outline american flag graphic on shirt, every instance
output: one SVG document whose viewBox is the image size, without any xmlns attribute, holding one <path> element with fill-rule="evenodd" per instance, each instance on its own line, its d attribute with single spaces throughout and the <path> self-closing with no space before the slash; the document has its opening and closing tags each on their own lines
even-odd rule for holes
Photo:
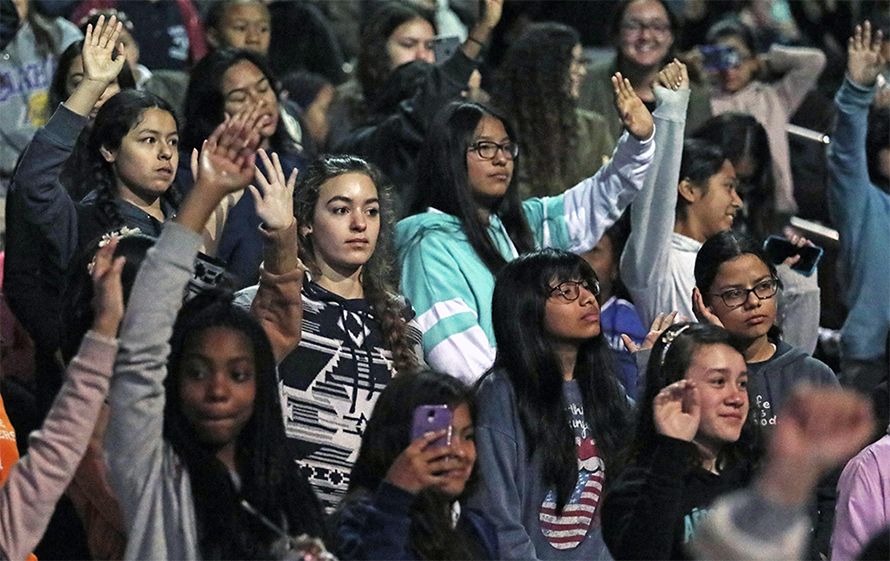
<svg viewBox="0 0 890 561">
<path fill-rule="evenodd" d="M 542 532 L 549 543 L 555 548 L 561 550 L 573 549 L 581 543 L 597 519 L 597 507 L 603 487 L 604 475 L 604 465 L 597 453 L 593 439 L 588 436 L 584 438 L 577 438 L 579 470 L 577 483 L 569 500 L 559 516 L 556 512 L 556 490 L 549 490 L 539 511 L 539 516 Z"/>
</svg>

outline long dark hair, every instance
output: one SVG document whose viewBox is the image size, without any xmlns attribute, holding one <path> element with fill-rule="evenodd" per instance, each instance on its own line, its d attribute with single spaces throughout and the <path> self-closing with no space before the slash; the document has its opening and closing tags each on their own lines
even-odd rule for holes
<svg viewBox="0 0 890 561">
<path fill-rule="evenodd" d="M 740 195 L 744 201 L 745 205 L 740 217 L 732 223 L 735 228 L 746 225 L 750 233 L 758 237 L 765 237 L 778 229 L 780 219 L 775 206 L 775 179 L 773 173 L 771 152 L 767 135 L 762 125 L 751 115 L 738 113 L 726 113 L 710 118 L 693 133 L 692 137 L 720 147 L 725 158 L 731 161 L 738 174 L 739 167 L 747 160 L 754 163 L 756 169 L 752 177 L 740 183 Z"/>
<path fill-rule="evenodd" d="M 653 405 L 654 399 L 663 388 L 684 378 L 698 351 L 703 347 L 711 345 L 725 345 L 741 353 L 741 349 L 728 332 L 722 328 L 706 323 L 679 323 L 671 326 L 662 333 L 652 349 L 646 371 L 644 394 L 638 403 L 635 433 L 630 445 L 623 451 L 624 466 L 646 450 L 651 450 L 657 438 L 657 432 L 655 427 Z M 749 407 L 739 440 L 725 445 L 717 455 L 717 467 L 722 470 L 739 461 L 749 461 L 753 466 L 762 452 L 760 436 L 754 414 L 754 408 Z M 689 457 L 689 467 L 702 465 L 702 455 L 697 451 Z"/>
<path fill-rule="evenodd" d="M 474 426 L 476 421 L 476 407 L 472 390 L 458 379 L 438 372 L 423 370 L 400 375 L 394 378 L 379 396 L 364 432 L 358 456 L 351 473 L 349 489 L 344 500 L 344 505 L 376 491 L 395 460 L 409 444 L 414 408 L 428 404 L 446 404 L 452 409 L 467 404 Z M 423 559 L 476 559 L 481 554 L 470 537 L 452 527 L 450 504 L 456 498 L 446 496 L 437 490 L 427 489 L 419 493 L 410 513 L 409 545 Z M 475 468 L 461 497 L 469 496 L 475 486 L 477 475 Z"/>
<path fill-rule="evenodd" d="M 416 193 L 426 193 L 426 198 L 415 201 L 414 212 L 420 212 L 428 205 L 458 218 L 470 244 L 481 260 L 492 273 L 496 274 L 507 262 L 487 232 L 487 226 L 479 217 L 469 181 L 466 154 L 476 128 L 483 117 L 487 116 L 500 120 L 510 138 L 516 138 L 509 121 L 494 110 L 474 102 L 452 102 L 438 113 L 427 135 L 419 156 Z M 520 254 L 528 253 L 536 248 L 520 199 L 514 174 L 504 196 L 490 210 L 499 217 L 515 247 Z M 514 165 L 519 166 L 520 159 L 518 155 Z"/>
<path fill-rule="evenodd" d="M 358 173 L 368 176 L 377 188 L 380 213 L 380 228 L 374 252 L 362 268 L 361 281 L 365 299 L 370 303 L 380 321 L 386 346 L 391 352 L 396 370 L 401 373 L 417 365 L 416 357 L 407 339 L 407 324 L 403 312 L 404 306 L 396 296 L 398 284 L 398 267 L 394 266 L 393 239 L 394 221 L 392 188 L 379 170 L 375 166 L 356 156 L 339 155 L 320 157 L 300 174 L 300 180 L 295 193 L 294 212 L 299 225 L 308 225 L 314 222 L 316 207 L 322 186 L 331 179 L 347 173 Z M 319 275 L 312 237 L 301 230 L 299 234 L 301 260 Z"/>
<path fill-rule="evenodd" d="M 686 180 L 698 187 L 706 194 L 709 186 L 708 180 L 719 172 L 727 159 L 717 144 L 698 139 L 690 138 L 684 141 L 678 183 Z M 686 220 L 688 216 L 687 208 L 691 204 L 682 197 L 678 195 L 675 212 L 677 220 Z"/>
<path fill-rule="evenodd" d="M 232 305 L 232 294 L 211 291 L 197 296 L 184 305 L 174 325 L 168 367 L 164 424 L 164 437 L 187 466 L 194 500 L 201 557 L 215 559 L 257 558 L 268 556 L 269 546 L 278 537 L 239 505 L 244 499 L 271 521 L 282 524 L 290 535 L 304 534 L 325 537 L 320 505 L 289 454 L 278 397 L 276 367 L 271 345 L 262 327 L 249 313 Z M 243 334 L 250 342 L 255 360 L 256 388 L 253 414 L 237 436 L 235 460 L 241 482 L 241 491 L 235 489 L 229 471 L 198 435 L 183 413 L 180 398 L 181 363 L 185 352 L 201 333 L 212 327 L 222 327 Z"/>
<path fill-rule="evenodd" d="M 752 255 L 758 258 L 767 268 L 771 276 L 777 280 L 781 290 L 782 284 L 779 279 L 776 266 L 753 237 L 747 234 L 733 230 L 726 230 L 712 236 L 706 240 L 697 254 L 694 269 L 695 281 L 706 304 L 713 297 L 708 294 L 721 266 L 725 263 L 744 255 Z M 774 323 L 768 331 L 768 338 L 776 343 L 781 336 L 781 329 Z"/>
<path fill-rule="evenodd" d="M 96 205 L 99 211 L 98 216 L 101 225 L 106 231 L 115 229 L 125 225 L 125 220 L 114 201 L 118 196 L 116 182 L 112 165 L 102 157 L 101 148 L 111 151 L 119 149 L 123 139 L 142 119 L 147 109 L 156 108 L 169 113 L 173 117 L 178 129 L 179 125 L 174 111 L 166 101 L 152 93 L 132 89 L 122 91 L 109 98 L 98 111 L 87 142 L 87 149 L 90 162 L 91 177 L 97 194 Z M 176 187 L 172 184 L 161 197 L 175 208 L 179 206 L 180 196 Z"/>
<path fill-rule="evenodd" d="M 278 101 L 281 97 L 280 86 L 262 56 L 249 50 L 229 48 L 215 50 L 204 57 L 192 70 L 184 104 L 184 113 L 186 125 L 182 135 L 180 146 L 181 153 L 189 156 L 194 148 L 200 149 L 203 142 L 225 118 L 225 101 L 222 91 L 222 81 L 225 74 L 230 68 L 243 61 L 249 62 L 258 68 L 268 81 Z M 269 139 L 271 152 L 293 152 L 297 149 L 284 124 L 282 114 L 275 131 Z M 285 111 L 279 107 L 280 112 Z"/>
<path fill-rule="evenodd" d="M 392 74 L 391 62 L 386 43 L 395 30 L 404 23 L 418 19 L 428 21 L 435 31 L 436 27 L 434 18 L 432 13 L 417 6 L 402 2 L 393 1 L 380 6 L 371 16 L 361 32 L 359 53 L 356 71 L 366 103 L 370 107 L 377 106 L 377 98 Z"/>
<path fill-rule="evenodd" d="M 506 265 L 497 277 L 492 304 L 492 318 L 497 351 L 492 371 L 503 372 L 509 379 L 515 392 L 520 420 L 528 445 L 529 457 L 539 449 L 543 462 L 541 474 L 544 485 L 556 488 L 557 511 L 562 511 L 577 481 L 578 468 L 576 443 L 563 397 L 563 378 L 559 361 L 545 327 L 545 311 L 552 283 L 571 281 L 597 282 L 596 275 L 587 262 L 577 255 L 557 249 L 546 249 L 524 255 Z M 580 344 L 574 374 L 582 395 L 584 415 L 607 470 L 618 452 L 629 428 L 629 405 L 619 382 L 618 370 L 604 336 L 600 334 Z"/>
<path fill-rule="evenodd" d="M 519 39 L 511 45 L 498 71 L 493 92 L 493 104 L 504 110 L 518 127 L 518 139 L 523 157 L 523 172 L 534 192 L 550 192 L 549 186 L 563 187 L 569 182 L 574 153 L 572 149 L 577 143 L 577 118 L 575 113 L 577 102 L 570 92 L 570 72 L 574 47 L 581 42 L 577 30 L 559 23 L 549 22 L 531 25 Z"/>
</svg>

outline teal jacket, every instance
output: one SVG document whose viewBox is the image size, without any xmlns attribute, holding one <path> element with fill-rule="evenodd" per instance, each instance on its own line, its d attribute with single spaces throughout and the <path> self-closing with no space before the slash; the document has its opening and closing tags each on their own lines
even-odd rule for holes
<svg viewBox="0 0 890 561">
<path fill-rule="evenodd" d="M 418 313 L 417 322 L 423 333 L 425 357 L 432 367 L 472 383 L 484 373 L 494 361 L 495 345 L 491 316 L 494 277 L 474 251 L 462 229 L 458 218 L 434 209 L 399 221 L 396 229 L 396 242 L 402 269 L 401 288 Z M 554 247 L 581 253 L 594 247 L 606 229 L 612 225 L 639 192 L 655 151 L 653 140 L 639 141 L 625 133 L 618 142 L 612 159 L 594 175 L 558 196 L 528 199 L 522 205 L 537 248 Z M 499 218 L 492 215 L 488 232 L 503 256 L 510 261 L 519 255 Z"/>
</svg>

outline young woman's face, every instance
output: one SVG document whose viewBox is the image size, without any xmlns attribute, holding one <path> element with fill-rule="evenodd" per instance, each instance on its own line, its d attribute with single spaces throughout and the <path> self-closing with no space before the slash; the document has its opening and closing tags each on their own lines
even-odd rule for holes
<svg viewBox="0 0 890 561">
<path fill-rule="evenodd" d="M 429 63 L 435 63 L 435 56 L 432 46 L 432 41 L 435 34 L 432 25 L 427 21 L 421 18 L 417 18 L 404 23 L 397 27 L 387 40 L 386 47 L 390 60 L 390 69 L 394 69 L 402 65 L 415 60 L 422 60 Z"/>
<path fill-rule="evenodd" d="M 230 47 L 249 50 L 264 56 L 268 53 L 271 33 L 270 16 L 268 11 L 261 2 L 234 4 L 226 11 L 221 20 L 219 30 L 213 30 L 215 42 L 221 47 Z"/>
<path fill-rule="evenodd" d="M 362 173 L 346 173 L 328 180 L 321 186 L 312 224 L 304 226 L 304 234 L 311 236 L 315 257 L 320 268 L 329 268 L 344 276 L 351 276 L 369 260 L 375 250 L 380 228 L 380 205 L 376 186 L 370 177 Z"/>
<path fill-rule="evenodd" d="M 260 114 L 268 116 L 266 124 L 259 132 L 264 137 L 272 136 L 276 131 L 279 119 L 279 112 L 276 94 L 269 80 L 258 67 L 248 60 L 241 60 L 227 70 L 223 76 L 221 85 L 224 102 L 224 110 L 227 115 L 232 116 L 255 105 L 260 107 Z"/>
<path fill-rule="evenodd" d="M 469 183 L 475 199 L 480 206 L 490 207 L 504 195 L 512 177 L 514 162 L 512 156 L 504 149 L 497 149 L 492 159 L 483 159 L 478 150 L 474 149 L 479 143 L 492 143 L 502 145 L 511 141 L 502 122 L 497 118 L 485 115 L 479 122 L 473 135 L 471 143 L 466 155 Z"/>
<path fill-rule="evenodd" d="M 437 487 L 449 497 L 457 497 L 463 492 L 467 482 L 472 473 L 476 461 L 475 432 L 469 408 L 465 403 L 453 408 L 451 453 L 448 458 L 447 469 L 435 475 L 444 476 L 444 480 Z"/>
<path fill-rule="evenodd" d="M 693 220 L 698 223 L 706 239 L 715 234 L 727 230 L 732 227 L 734 217 L 742 207 L 742 202 L 737 192 L 737 180 L 734 168 L 729 160 L 725 160 L 720 170 L 708 179 L 708 186 L 707 190 L 696 187 L 696 198 L 688 208 L 688 215 Z"/>
<path fill-rule="evenodd" d="M 154 107 L 145 110 L 140 121 L 133 126 L 123 139 L 118 149 L 110 151 L 103 148 L 102 156 L 111 163 L 119 189 L 126 189 L 140 197 L 147 200 L 161 196 L 172 184 L 178 164 L 178 145 L 179 137 L 175 121 L 170 112 Z"/>
<path fill-rule="evenodd" d="M 737 65 L 727 69 L 719 71 L 719 78 L 720 84 L 723 90 L 729 93 L 734 93 L 746 87 L 754 78 L 758 65 L 755 56 L 745 45 L 744 41 L 737 37 L 733 36 L 727 36 L 717 40 L 717 45 L 729 47 L 735 50 L 739 58 L 739 62 Z"/>
<path fill-rule="evenodd" d="M 580 90 L 583 79 L 587 73 L 583 53 L 583 49 L 581 44 L 576 44 L 572 51 L 572 59 L 570 65 L 570 92 L 572 97 L 576 99 L 580 96 Z"/>
<path fill-rule="evenodd" d="M 720 446 L 737 441 L 746 418 L 749 405 L 746 387 L 748 376 L 746 364 L 741 354 L 732 348 L 722 344 L 701 346 L 695 353 L 692 363 L 686 373 L 685 379 L 695 382 L 700 400 L 700 420 L 698 430 L 694 440 L 716 452 Z"/>
<path fill-rule="evenodd" d="M 552 341 L 578 344 L 599 335 L 601 331 L 600 318 L 600 310 L 596 296 L 586 284 L 579 280 L 564 282 L 555 281 L 550 282 L 551 291 L 545 305 L 544 320 L 544 328 L 547 335 Z"/>
<path fill-rule="evenodd" d="M 738 289 L 749 290 L 762 284 L 768 283 L 774 279 L 766 265 L 755 255 L 745 254 L 721 264 L 713 283 L 708 290 L 707 303 L 715 315 L 720 319 L 727 331 L 740 338 L 750 340 L 766 337 L 776 318 L 776 297 L 760 298 L 753 291 L 748 293 L 743 303 L 736 307 L 729 307 L 720 295 Z"/>
<path fill-rule="evenodd" d="M 65 85 L 67 97 L 71 96 L 79 84 L 83 81 L 84 75 L 83 59 L 82 55 L 78 55 L 72 61 L 67 73 Z M 102 95 L 95 103 L 89 115 L 90 119 L 94 119 L 99 109 L 108 99 L 120 91 L 120 90 L 117 76 L 106 88 Z"/>
<path fill-rule="evenodd" d="M 670 21 L 666 12 L 661 3 L 654 0 L 640 0 L 627 7 L 620 24 L 619 48 L 626 59 L 642 67 L 656 67 L 661 65 L 673 43 L 673 37 L 670 27 Z"/>
<path fill-rule="evenodd" d="M 183 413 L 202 441 L 215 447 L 233 446 L 238 436 L 253 414 L 257 388 L 254 352 L 251 342 L 244 333 L 225 327 L 211 327 L 190 337 L 183 354 L 179 375 L 180 400 Z"/>
</svg>

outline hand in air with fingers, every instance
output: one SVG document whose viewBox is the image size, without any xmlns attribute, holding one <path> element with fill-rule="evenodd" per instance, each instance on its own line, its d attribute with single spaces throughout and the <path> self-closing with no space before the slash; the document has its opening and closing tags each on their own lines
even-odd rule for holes
<svg viewBox="0 0 890 561">
<path fill-rule="evenodd" d="M 675 59 L 666 65 L 659 73 L 657 83 L 668 89 L 674 90 L 689 89 L 689 78 L 686 65 L 675 58 Z"/>
<path fill-rule="evenodd" d="M 701 414 L 698 390 L 694 382 L 684 379 L 667 386 L 660 391 L 653 400 L 653 420 L 658 433 L 666 436 L 689 442 L 693 441 L 699 426 Z"/>
<path fill-rule="evenodd" d="M 450 446 L 429 446 L 433 441 L 447 435 L 449 429 L 443 429 L 438 431 L 428 433 L 412 442 L 394 461 L 388 470 L 385 480 L 390 483 L 412 494 L 416 494 L 425 489 L 440 484 L 444 478 L 436 474 L 445 471 L 450 454 Z"/>
<path fill-rule="evenodd" d="M 648 140 L 654 132 L 654 121 L 651 114 L 641 99 L 639 98 L 629 80 L 623 77 L 619 71 L 611 79 L 615 95 L 615 103 L 620 117 L 625 127 L 631 135 L 640 140 Z"/>
<path fill-rule="evenodd" d="M 192 170 L 194 174 L 196 188 L 201 184 L 203 189 L 211 189 L 221 196 L 244 189 L 254 176 L 256 151 L 261 140 L 258 132 L 263 125 L 266 117 L 260 116 L 256 106 L 227 119 L 217 127 L 203 144 L 200 153 L 195 150 L 192 155 Z"/>
<path fill-rule="evenodd" d="M 649 331 L 640 347 L 638 347 L 628 335 L 624 334 L 621 335 L 622 340 L 629 351 L 633 353 L 643 350 L 651 349 L 663 331 L 672 325 L 675 321 L 679 311 L 674 311 L 669 314 L 662 313 L 658 314 L 652 324 Z"/>
<path fill-rule="evenodd" d="M 114 258 L 114 253 L 120 238 L 112 238 L 107 244 L 99 248 L 91 264 L 91 272 L 94 294 L 92 304 L 94 313 L 93 330 L 102 335 L 111 338 L 116 337 L 124 312 L 123 291 L 121 281 L 121 275 L 125 261 L 125 257 Z"/>
<path fill-rule="evenodd" d="M 285 229 L 292 225 L 295 220 L 293 210 L 293 196 L 297 172 L 295 168 L 287 178 L 283 171 L 278 154 L 274 153 L 269 157 L 265 150 L 260 149 L 258 153 L 265 167 L 267 176 L 263 174 L 259 167 L 255 165 L 255 178 L 262 191 L 261 193 L 254 185 L 247 186 L 255 200 L 257 214 L 262 220 L 266 231 L 275 231 Z"/>
<path fill-rule="evenodd" d="M 100 16 L 94 29 L 92 25 L 87 26 L 82 53 L 84 72 L 83 82 L 90 81 L 100 84 L 103 89 L 117 78 L 122 69 L 125 60 L 123 44 L 118 45 L 117 41 L 121 33 L 122 25 L 113 15 L 106 23 L 105 16 Z M 115 47 L 120 48 L 117 57 L 114 56 Z"/>
<path fill-rule="evenodd" d="M 872 30 L 870 22 L 866 21 L 863 25 L 857 25 L 854 32 L 848 43 L 848 59 L 847 68 L 849 79 L 863 86 L 870 87 L 874 85 L 878 76 L 887 65 L 888 61 L 882 54 L 881 48 L 883 40 L 882 30 L 877 31 L 872 39 Z"/>
<path fill-rule="evenodd" d="M 697 320 L 701 323 L 708 323 L 723 328 L 724 326 L 722 322 L 713 312 L 711 308 L 704 303 L 703 295 L 699 289 L 695 287 L 692 294 L 692 304 L 693 312 Z"/>
</svg>

